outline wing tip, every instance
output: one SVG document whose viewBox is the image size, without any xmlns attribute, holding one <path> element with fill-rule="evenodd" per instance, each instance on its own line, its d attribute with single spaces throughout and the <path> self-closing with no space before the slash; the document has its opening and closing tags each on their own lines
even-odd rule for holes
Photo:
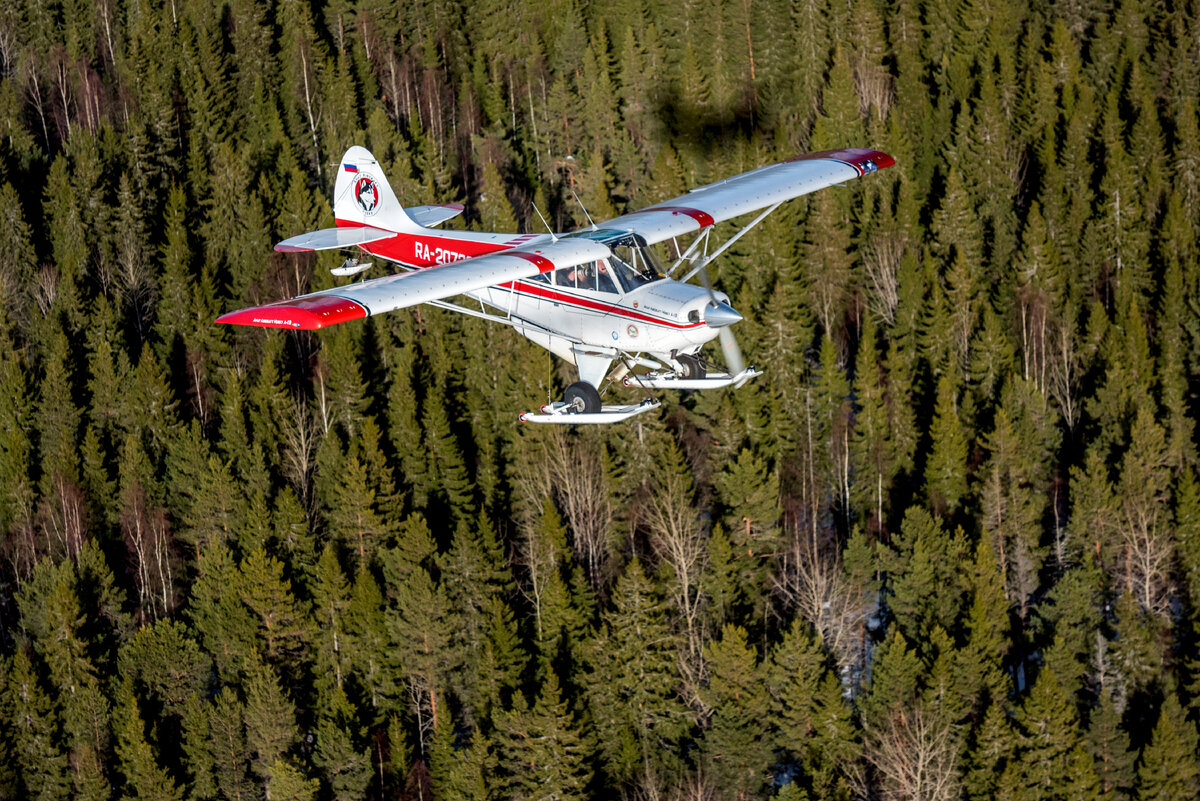
<svg viewBox="0 0 1200 801">
<path fill-rule="evenodd" d="M 317 330 L 333 325 L 367 317 L 368 313 L 365 307 L 351 300 L 335 296 L 315 296 L 229 312 L 217 318 L 214 323 L 219 324 L 299 330 Z"/>
<path fill-rule="evenodd" d="M 847 148 L 843 149 L 826 150 L 800 155 L 787 160 L 791 162 L 819 159 L 831 159 L 851 164 L 859 168 L 869 162 L 874 165 L 875 169 L 882 169 L 895 165 L 895 159 L 890 155 L 881 151 L 862 148 Z"/>
</svg>

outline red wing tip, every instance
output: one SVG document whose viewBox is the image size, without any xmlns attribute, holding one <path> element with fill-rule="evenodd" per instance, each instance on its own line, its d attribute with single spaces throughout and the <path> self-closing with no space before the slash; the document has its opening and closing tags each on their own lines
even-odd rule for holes
<svg viewBox="0 0 1200 801">
<path fill-rule="evenodd" d="M 896 162 L 894 158 L 888 154 L 880 151 L 871 151 L 874 155 L 871 160 L 876 164 L 879 169 L 894 166 Z"/>
<path fill-rule="evenodd" d="M 214 322 L 221 324 L 301 330 L 316 330 L 332 325 L 366 317 L 366 308 L 348 299 L 334 296 L 319 296 L 306 298 L 299 298 L 281 303 L 234 311 L 218 317 Z"/>
<path fill-rule="evenodd" d="M 313 252 L 313 248 L 301 247 L 286 245 L 281 243 L 274 246 L 275 252 L 285 253 Z"/>
<path fill-rule="evenodd" d="M 801 155 L 788 160 L 792 162 L 805 160 L 822 159 L 832 159 L 860 166 L 868 161 L 874 164 L 876 168 L 881 169 L 895 165 L 895 159 L 888 154 L 881 151 L 859 148 L 840 149 L 820 151 Z"/>
<path fill-rule="evenodd" d="M 435 204 L 436 206 L 458 211 L 461 212 L 465 209 L 465 205 L 460 203 L 444 203 L 440 204 Z"/>
</svg>

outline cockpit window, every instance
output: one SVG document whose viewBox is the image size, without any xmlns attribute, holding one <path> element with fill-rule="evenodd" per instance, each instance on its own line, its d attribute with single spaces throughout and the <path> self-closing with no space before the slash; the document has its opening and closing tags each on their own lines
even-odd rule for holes
<svg viewBox="0 0 1200 801">
<path fill-rule="evenodd" d="M 582 289 L 610 293 L 617 293 L 618 289 L 613 277 L 614 269 L 609 266 L 607 260 L 594 261 L 572 267 L 562 268 L 555 273 L 555 282 L 557 286 L 562 287 Z"/>
<path fill-rule="evenodd" d="M 555 272 L 555 282 L 556 286 L 573 288 L 576 286 L 577 276 L 577 272 L 582 268 L 572 267 L 566 267 Z"/>
<path fill-rule="evenodd" d="M 615 274 L 626 293 L 638 287 L 663 278 L 657 264 L 653 262 L 648 250 L 630 247 L 615 247 L 610 262 L 613 266 Z"/>
<path fill-rule="evenodd" d="M 596 283 L 595 287 L 598 292 L 615 293 L 618 291 L 613 279 L 614 269 L 609 265 L 608 260 L 600 260 L 596 262 Z"/>
</svg>

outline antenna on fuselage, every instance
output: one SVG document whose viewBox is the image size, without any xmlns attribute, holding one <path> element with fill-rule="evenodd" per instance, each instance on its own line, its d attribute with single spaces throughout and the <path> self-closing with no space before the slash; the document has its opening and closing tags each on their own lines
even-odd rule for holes
<svg viewBox="0 0 1200 801">
<path fill-rule="evenodd" d="M 572 187 L 570 191 L 575 200 L 579 204 L 591 226 L 591 230 L 597 230 L 597 226 L 575 192 Z"/>
<path fill-rule="evenodd" d="M 557 242 L 558 237 L 554 233 L 537 207 L 536 204 L 531 201 L 531 205 L 535 212 L 546 228 L 553 241 Z"/>
</svg>

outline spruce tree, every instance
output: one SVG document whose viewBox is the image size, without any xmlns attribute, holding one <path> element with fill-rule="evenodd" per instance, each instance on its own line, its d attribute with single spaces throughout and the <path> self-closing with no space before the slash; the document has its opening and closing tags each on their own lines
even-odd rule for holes
<svg viewBox="0 0 1200 801">
<path fill-rule="evenodd" d="M 592 669 L 586 680 L 588 707 L 606 774 L 615 787 L 630 786 L 647 773 L 656 774 L 677 770 L 682 758 L 680 747 L 691 722 L 691 714 L 678 695 L 679 681 L 675 664 L 678 643 L 667 624 L 664 605 L 644 573 L 637 559 L 628 564 L 614 591 L 611 610 L 606 613 L 600 632 L 587 646 L 587 661 Z"/>
<path fill-rule="evenodd" d="M 326 545 L 316 566 L 311 593 L 314 599 L 313 621 L 314 671 L 317 682 L 331 681 L 340 688 L 350 672 L 350 656 L 356 650 L 348 632 L 348 610 L 351 604 L 349 584 L 338 563 L 335 551 L 331 546 Z"/>
<path fill-rule="evenodd" d="M 591 770 L 587 763 L 587 755 L 595 745 L 580 731 L 574 715 L 561 695 L 557 677 L 552 670 L 547 675 L 535 704 L 531 710 L 518 694 L 512 709 L 501 714 L 496 719 L 496 745 L 502 797 L 532 801 L 568 801 L 587 798 L 586 790 L 591 779 Z"/>
<path fill-rule="evenodd" d="M 964 502 L 967 491 L 967 469 L 968 441 L 966 432 L 959 416 L 957 396 L 951 379 L 946 375 L 938 379 L 936 401 L 933 420 L 930 427 L 932 445 L 925 471 L 925 491 L 936 510 L 953 513 Z"/>
<path fill-rule="evenodd" d="M 68 799 L 71 795 L 68 759 L 59 746 L 58 728 L 59 722 L 52 703 L 40 686 L 32 664 L 22 648 L 18 648 L 6 668 L 4 706 L 8 720 L 6 727 L 11 745 L 11 754 L 18 770 L 17 787 L 23 789 L 25 797 L 47 799 Z"/>
<path fill-rule="evenodd" d="M 302 660 L 307 653 L 312 634 L 312 624 L 306 609 L 295 599 L 289 582 L 284 578 L 282 564 L 260 547 L 249 553 L 239 567 L 238 593 L 242 602 L 251 612 L 256 622 L 263 655 L 271 662 L 291 665 Z"/>
<path fill-rule="evenodd" d="M 147 743 L 144 733 L 145 724 L 139 710 L 131 681 L 127 677 L 117 689 L 117 705 L 114 711 L 114 726 L 116 737 L 115 750 L 124 779 L 124 798 L 150 801 L 181 801 L 184 796 L 168 773 L 159 765 L 152 747 Z"/>
<path fill-rule="evenodd" d="M 1179 801 L 1195 798 L 1200 791 L 1200 763 L 1197 756 L 1200 751 L 1200 740 L 1194 723 L 1187 719 L 1173 690 L 1168 689 L 1149 743 L 1142 751 L 1137 770 L 1137 787 L 1138 797 L 1147 801 Z"/>
<path fill-rule="evenodd" d="M 226 798 L 255 797 L 256 788 L 248 772 L 247 738 L 243 721 L 245 706 L 239 701 L 233 688 L 226 686 L 215 698 L 211 708 L 207 712 L 209 730 L 208 749 L 211 756 L 213 774 L 217 788 Z"/>
<path fill-rule="evenodd" d="M 1113 694 L 1109 688 L 1103 686 L 1100 691 L 1099 705 L 1093 708 L 1087 732 L 1087 746 L 1094 761 L 1094 767 L 1099 783 L 1098 790 L 1103 798 L 1130 798 L 1134 781 L 1134 771 L 1136 752 L 1130 749 L 1130 738 L 1122 726 L 1121 716 L 1114 701 Z"/>
<path fill-rule="evenodd" d="M 1063 778 L 1071 774 L 1075 751 L 1080 745 L 1079 722 L 1073 695 L 1062 684 L 1051 666 L 1042 667 L 1028 696 L 1020 708 L 1017 718 L 1020 725 L 1018 765 L 1020 783 L 1024 793 L 1030 798 L 1051 798 L 1058 794 Z"/>
<path fill-rule="evenodd" d="M 717 792 L 730 798 L 745 799 L 755 797 L 761 792 L 771 760 L 772 740 L 768 713 L 770 706 L 762 669 L 753 650 L 747 644 L 745 631 L 738 627 L 726 624 L 721 638 L 706 646 L 705 655 L 709 676 L 708 685 L 701 689 L 701 700 L 709 711 L 708 725 L 700 745 L 703 765 Z"/>
<path fill-rule="evenodd" d="M 890 601 L 891 609 L 909 640 L 915 643 L 926 643 L 934 626 L 951 631 L 962 609 L 962 601 L 966 586 L 962 578 L 960 567 L 968 555 L 965 539 L 960 529 L 952 537 L 940 522 L 928 514 L 923 508 L 914 506 L 906 512 L 899 534 L 894 541 L 897 550 L 890 554 L 889 583 L 893 596 Z"/>
</svg>

